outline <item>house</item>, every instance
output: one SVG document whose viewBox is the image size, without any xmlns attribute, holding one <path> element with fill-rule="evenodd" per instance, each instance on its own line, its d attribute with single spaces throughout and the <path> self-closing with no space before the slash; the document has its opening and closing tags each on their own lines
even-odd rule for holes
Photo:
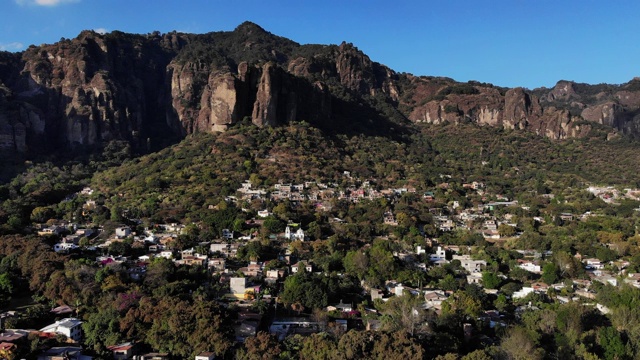
<svg viewBox="0 0 640 360">
<path fill-rule="evenodd" d="M 0 333 L 0 342 L 16 343 L 23 342 L 21 341 L 26 341 L 28 336 L 30 332 L 26 330 L 7 329 Z"/>
<path fill-rule="evenodd" d="M 423 195 L 423 197 L 426 201 L 430 202 L 434 200 L 435 199 L 435 195 L 434 192 L 430 191 L 429 192 L 425 192 Z"/>
<path fill-rule="evenodd" d="M 64 335 L 68 338 L 74 341 L 79 342 L 82 338 L 82 327 L 81 329 L 82 321 L 75 318 L 65 318 L 45 327 L 40 330 L 41 332 L 50 333 L 55 333 Z"/>
<path fill-rule="evenodd" d="M 509 207 L 518 205 L 518 200 L 513 200 L 515 201 L 502 201 L 490 202 L 486 204 L 483 205 L 483 208 L 492 211 L 501 206 Z M 499 195 L 497 197 L 504 199 L 505 198 Z"/>
<path fill-rule="evenodd" d="M 173 257 L 173 251 L 169 250 L 163 250 L 165 251 L 161 251 L 161 252 L 155 256 L 159 257 L 162 257 L 168 259 L 172 259 Z"/>
<path fill-rule="evenodd" d="M 604 284 L 609 284 L 613 286 L 618 286 L 618 279 L 610 275 L 605 274 L 601 274 L 603 275 L 595 276 L 592 280 L 600 282 Z"/>
<path fill-rule="evenodd" d="M 53 226 L 47 227 L 39 231 L 38 230 L 38 235 L 43 236 L 56 235 L 60 235 L 65 232 L 65 228 L 61 226 L 57 226 Z"/>
<path fill-rule="evenodd" d="M 75 235 L 82 237 L 90 237 L 95 234 L 96 234 L 96 230 L 89 228 L 85 228 L 81 229 L 77 229 L 75 233 Z"/>
<path fill-rule="evenodd" d="M 287 273 L 285 269 L 274 269 L 270 270 L 267 270 L 266 275 L 265 281 L 272 284 L 285 277 Z"/>
<path fill-rule="evenodd" d="M 514 292 L 512 296 L 513 299 L 523 298 L 530 294 L 531 293 L 535 292 L 534 291 L 533 287 L 524 287 L 518 291 Z"/>
<path fill-rule="evenodd" d="M 392 212 L 385 212 L 383 216 L 383 223 L 386 225 L 398 226 L 398 223 L 394 216 Z"/>
<path fill-rule="evenodd" d="M 82 354 L 82 348 L 75 346 L 64 346 L 62 347 L 54 347 L 47 350 L 38 355 L 37 359 L 40 360 L 90 360 L 94 358 L 87 355 Z"/>
<path fill-rule="evenodd" d="M 229 249 L 230 245 L 226 243 L 214 243 L 210 244 L 210 252 L 214 253 L 215 252 L 219 252 L 224 253 Z"/>
<path fill-rule="evenodd" d="M 212 271 L 223 271 L 226 267 L 226 260 L 223 258 L 213 258 L 208 260 L 208 269 Z"/>
<path fill-rule="evenodd" d="M 497 224 L 495 220 L 486 220 L 483 225 L 484 228 L 488 230 L 497 230 Z"/>
<path fill-rule="evenodd" d="M 262 315 L 245 311 L 241 311 L 238 315 L 238 319 L 234 325 L 234 329 L 236 340 L 240 342 L 244 342 L 247 337 L 255 336 L 258 332 L 258 328 L 262 320 Z"/>
<path fill-rule="evenodd" d="M 269 328 L 269 332 L 277 336 L 280 341 L 284 340 L 288 335 L 295 334 L 299 334 L 306 335 L 323 331 L 326 324 L 323 322 L 314 321 L 308 318 L 302 317 L 293 317 L 291 318 L 275 318 Z"/>
<path fill-rule="evenodd" d="M 210 246 L 210 252 L 215 253 L 215 252 L 219 252 L 225 257 L 235 257 L 237 253 L 239 246 L 240 245 L 236 243 L 232 244 L 222 243 L 212 243 Z"/>
<path fill-rule="evenodd" d="M 204 266 L 205 263 L 207 258 L 206 256 L 184 256 L 181 260 L 177 260 L 174 262 L 178 265 L 197 266 Z"/>
<path fill-rule="evenodd" d="M 223 229 L 222 232 L 222 238 L 226 239 L 227 240 L 232 240 L 234 237 L 234 232 L 228 229 Z"/>
<path fill-rule="evenodd" d="M 436 251 L 433 255 L 432 253 L 429 258 L 430 262 L 446 261 L 446 250 L 440 246 L 438 246 Z"/>
<path fill-rule="evenodd" d="M 117 229 L 116 227 L 115 233 L 116 237 L 121 239 L 124 238 L 129 237 L 127 236 L 131 235 L 131 228 L 129 227 L 118 227 Z"/>
<path fill-rule="evenodd" d="M 270 269 L 272 270 L 267 270 L 266 275 L 269 278 L 276 278 L 274 279 L 284 278 L 286 274 L 286 270 L 284 269 Z"/>
<path fill-rule="evenodd" d="M 482 274 L 479 272 L 473 272 L 466 277 L 468 283 L 471 284 L 476 284 L 481 285 L 482 283 Z"/>
<path fill-rule="evenodd" d="M 231 294 L 235 297 L 239 299 L 244 299 L 246 288 L 247 283 L 247 279 L 243 277 L 233 277 L 231 278 L 230 279 L 230 288 Z"/>
<path fill-rule="evenodd" d="M 599 259 L 595 258 L 588 258 L 590 259 L 585 259 L 584 262 L 586 264 L 585 268 L 589 270 L 599 270 L 604 269 L 604 265 Z"/>
<path fill-rule="evenodd" d="M 244 275 L 248 277 L 252 277 L 261 276 L 262 274 L 261 266 L 258 264 L 252 263 L 254 264 L 250 264 L 246 267 L 243 267 L 239 269 Z"/>
<path fill-rule="evenodd" d="M 541 272 L 541 266 L 536 264 L 531 261 L 523 260 L 518 260 L 518 267 L 519 267 L 525 270 L 533 273 L 540 274 Z"/>
<path fill-rule="evenodd" d="M 112 351 L 114 360 L 125 360 L 132 359 L 133 353 L 134 344 L 130 342 L 125 343 L 116 345 L 108 346 L 107 349 Z"/>
<path fill-rule="evenodd" d="M 66 253 L 72 250 L 77 249 L 80 247 L 73 243 L 69 243 L 64 242 L 55 244 L 53 248 L 56 253 Z"/>
<path fill-rule="evenodd" d="M 304 230 L 303 232 L 302 228 L 298 228 L 295 232 L 293 232 L 290 226 L 286 226 L 285 233 L 284 237 L 288 240 L 292 240 L 290 241 L 297 240 L 304 241 L 305 237 Z"/>
<path fill-rule="evenodd" d="M 402 286 L 402 294 L 399 295 L 401 295 L 412 294 L 410 295 L 416 296 L 420 294 L 420 290 L 415 288 L 410 287 L 403 285 Z M 396 289 L 397 291 L 397 288 Z"/>
<path fill-rule="evenodd" d="M 458 260 L 461 262 L 461 266 L 470 273 L 481 272 L 484 267 L 486 267 L 486 261 L 482 260 L 474 260 L 468 255 L 454 255 L 452 260 Z"/>
<path fill-rule="evenodd" d="M 267 210 L 261 210 L 257 212 L 257 215 L 262 218 L 265 218 L 270 216 L 272 214 Z"/>
<path fill-rule="evenodd" d="M 161 251 L 165 249 L 165 246 L 161 244 L 152 244 L 154 245 L 150 245 L 148 249 L 151 252 L 157 252 Z"/>
<path fill-rule="evenodd" d="M 148 354 L 134 356 L 133 359 L 136 360 L 169 360 L 170 358 L 169 354 L 167 353 L 146 353 Z"/>
<path fill-rule="evenodd" d="M 291 265 L 291 272 L 294 274 L 301 270 L 303 270 L 307 272 L 312 272 L 313 270 L 313 268 L 311 264 L 306 262 L 307 261 L 301 261 L 293 265 Z"/>
<path fill-rule="evenodd" d="M 438 226 L 438 228 L 440 231 L 447 232 L 451 231 L 455 228 L 455 224 L 451 219 L 448 219 L 441 221 Z"/>
<path fill-rule="evenodd" d="M 546 284 L 542 282 L 535 282 L 531 284 L 531 287 L 535 290 L 533 291 L 541 292 L 545 292 L 549 289 L 549 285 Z"/>
<path fill-rule="evenodd" d="M 471 185 L 471 188 L 475 190 L 485 189 L 485 184 L 481 182 L 473 181 Z"/>
<path fill-rule="evenodd" d="M 384 295 L 384 291 L 380 289 L 374 289 L 371 289 L 370 293 L 372 301 L 376 299 L 382 299 Z"/>
<path fill-rule="evenodd" d="M 424 296 L 426 307 L 428 309 L 441 310 L 442 306 L 442 302 L 444 302 L 447 298 L 445 292 L 441 290 L 426 290 Z"/>
<path fill-rule="evenodd" d="M 214 360 L 215 358 L 215 354 L 212 352 L 203 352 L 196 356 L 195 355 L 195 360 Z"/>
<path fill-rule="evenodd" d="M 574 219 L 574 218 L 573 214 L 569 213 L 561 213 L 560 215 L 560 219 L 563 221 L 573 221 Z"/>
<path fill-rule="evenodd" d="M 629 273 L 627 278 L 623 279 L 623 282 L 635 287 L 640 288 L 640 274 L 638 273 Z"/>
<path fill-rule="evenodd" d="M 329 311 L 338 310 L 336 311 L 345 312 L 350 312 L 354 310 L 352 304 L 345 304 L 341 299 L 340 302 L 337 304 L 328 306 L 327 309 Z"/>
<path fill-rule="evenodd" d="M 75 310 L 75 309 L 67 305 L 62 305 L 52 309 L 50 312 L 56 315 L 60 315 L 71 314 L 76 311 Z"/>
</svg>

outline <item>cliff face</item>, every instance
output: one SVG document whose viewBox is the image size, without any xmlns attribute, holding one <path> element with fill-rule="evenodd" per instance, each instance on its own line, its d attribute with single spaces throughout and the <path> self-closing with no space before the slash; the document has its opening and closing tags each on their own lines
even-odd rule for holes
<svg viewBox="0 0 640 360">
<path fill-rule="evenodd" d="M 117 33 L 107 38 L 89 31 L 81 33 L 75 40 L 65 40 L 53 45 L 33 46 L 21 54 L 17 75 L 6 85 L 12 90 L 11 105 L 22 108 L 19 113 L 1 112 L 15 124 L 22 124 L 27 131 L 25 137 L 13 143 L 3 143 L 3 148 L 23 151 L 30 147 L 44 150 L 62 147 L 92 146 L 115 139 L 130 140 L 134 145 L 144 138 L 147 128 L 153 126 L 155 118 L 163 113 L 165 93 L 163 84 L 164 70 L 171 58 L 171 36 L 160 37 L 131 36 Z"/>
<path fill-rule="evenodd" d="M 196 35 L 178 33 L 134 35 L 117 32 L 102 35 L 89 31 L 82 32 L 77 38 L 50 45 L 34 46 L 19 54 L 0 53 L 0 151 L 34 152 L 81 147 L 96 148 L 112 140 L 125 140 L 142 150 L 159 139 L 202 131 L 222 131 L 237 122 L 248 119 L 258 126 L 275 126 L 295 120 L 307 120 L 318 125 L 331 124 L 335 129 L 350 122 L 385 131 L 415 123 L 472 122 L 482 125 L 526 130 L 555 139 L 585 136 L 596 123 L 633 136 L 640 134 L 640 80 L 636 79 L 624 85 L 588 85 L 561 81 L 552 89 L 505 89 L 475 82 L 459 83 L 447 78 L 421 77 L 398 73 L 373 61 L 351 44 L 343 43 L 338 46 L 301 45 L 269 33 L 254 24 L 244 23 L 234 31 Z"/>
<path fill-rule="evenodd" d="M 607 85 L 607 91 L 598 91 L 599 85 L 593 86 L 561 81 L 552 89 L 538 89 L 531 91 L 522 88 L 506 89 L 499 89 L 486 84 L 472 83 L 463 84 L 441 79 L 430 79 L 409 77 L 416 91 L 408 103 L 416 103 L 422 99 L 422 103 L 412 107 L 408 114 L 408 118 L 415 122 L 437 123 L 470 121 L 482 125 L 497 126 L 509 129 L 527 130 L 554 139 L 586 136 L 593 127 L 590 123 L 595 123 L 611 127 L 612 131 L 616 131 L 634 136 L 640 135 L 640 118 L 637 113 L 640 108 L 640 86 L 634 91 L 625 90 L 629 88 L 634 89 L 638 80 L 619 86 Z M 577 84 L 582 88 L 577 93 L 574 88 Z"/>
</svg>

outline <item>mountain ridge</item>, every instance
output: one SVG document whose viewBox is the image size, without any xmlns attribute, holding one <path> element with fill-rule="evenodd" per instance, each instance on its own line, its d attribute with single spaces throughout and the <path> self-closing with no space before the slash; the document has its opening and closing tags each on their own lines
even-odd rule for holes
<svg viewBox="0 0 640 360">
<path fill-rule="evenodd" d="M 201 34 L 170 33 L 128 34 L 119 31 L 103 34 L 85 30 L 74 39 L 64 39 L 54 44 L 32 46 L 20 53 L 0 52 L 0 152 L 30 154 L 68 149 L 94 149 L 114 140 L 127 140 L 139 153 L 158 149 L 191 133 L 222 131 L 246 119 L 259 126 L 274 126 L 296 120 L 305 120 L 316 126 L 335 132 L 382 134 L 390 136 L 397 132 L 409 131 L 418 123 L 473 122 L 479 125 L 525 130 L 554 139 L 584 137 L 595 128 L 614 134 L 640 135 L 640 82 L 637 78 L 620 85 L 590 85 L 560 80 L 553 89 L 504 88 L 477 82 L 460 83 L 448 78 L 399 73 L 374 61 L 352 44 L 345 42 L 339 45 L 302 44 L 273 34 L 254 23 L 245 22 L 232 31 Z"/>
</svg>

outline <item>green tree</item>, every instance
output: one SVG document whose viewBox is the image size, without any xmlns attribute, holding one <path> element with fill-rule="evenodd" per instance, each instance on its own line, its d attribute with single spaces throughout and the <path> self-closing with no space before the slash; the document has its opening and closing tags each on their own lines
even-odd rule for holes
<svg viewBox="0 0 640 360">
<path fill-rule="evenodd" d="M 33 210 L 30 218 L 32 222 L 40 223 L 44 223 L 48 220 L 54 217 L 55 215 L 53 211 L 50 207 L 37 207 L 33 209 Z"/>
<path fill-rule="evenodd" d="M 480 349 L 471 352 L 468 354 L 462 357 L 461 360 L 491 360 L 493 359 L 484 349 Z"/>
<path fill-rule="evenodd" d="M 319 360 L 323 360 L 334 359 L 338 356 L 337 345 L 329 335 L 325 332 L 317 334 L 313 334 L 305 339 L 302 347 L 300 350 L 300 359 Z"/>
<path fill-rule="evenodd" d="M 255 336 L 249 337 L 245 340 L 244 345 L 246 353 L 236 357 L 239 360 L 265 360 L 278 359 L 279 354 L 282 352 L 280 344 L 275 336 L 265 332 L 260 331 Z"/>
<path fill-rule="evenodd" d="M 551 285 L 552 284 L 556 283 L 558 279 L 558 271 L 556 265 L 553 263 L 547 263 L 543 266 L 541 280 L 547 284 Z"/>
<path fill-rule="evenodd" d="M 490 289 L 496 289 L 500 286 L 501 280 L 496 274 L 492 272 L 485 271 L 483 272 L 482 273 L 482 283 L 485 288 Z"/>
<path fill-rule="evenodd" d="M 507 357 L 509 359 L 518 360 L 520 359 L 525 360 L 541 360 L 544 356 L 544 351 L 537 346 L 537 340 L 533 334 L 522 327 L 515 327 L 508 330 L 502 339 L 500 347 Z"/>
<path fill-rule="evenodd" d="M 359 278 L 359 279 L 363 279 L 368 270 L 369 266 L 369 259 L 366 253 L 360 250 L 347 252 L 343 260 L 343 264 L 346 272 Z"/>
<path fill-rule="evenodd" d="M 285 224 L 281 221 L 280 220 L 275 218 L 270 217 L 265 219 L 262 226 L 267 230 L 270 232 L 268 233 L 277 234 L 283 232 L 285 229 Z"/>
<path fill-rule="evenodd" d="M 7 306 L 10 301 L 14 291 L 13 283 L 11 277 L 10 273 L 5 272 L 5 273 L 0 274 L 0 306 Z"/>
<path fill-rule="evenodd" d="M 501 237 L 511 237 L 515 235 L 516 233 L 516 228 L 512 226 L 505 224 L 500 224 L 498 227 L 498 232 Z"/>
<path fill-rule="evenodd" d="M 444 276 L 444 277 L 439 283 L 438 287 L 443 290 L 449 291 L 453 291 L 457 290 L 460 286 L 459 282 L 458 282 L 452 274 L 448 274 Z"/>
<path fill-rule="evenodd" d="M 391 298 L 384 306 L 382 313 L 388 316 L 390 320 L 385 323 L 390 325 L 387 331 L 399 331 L 403 330 L 408 332 L 412 337 L 424 320 L 426 315 L 421 306 L 424 301 L 420 297 L 409 294 L 404 294 L 401 296 L 396 296 Z"/>
<path fill-rule="evenodd" d="M 84 344 L 88 346 L 100 356 L 109 357 L 111 353 L 106 346 L 117 344 L 122 339 L 119 327 L 119 316 L 116 310 L 110 307 L 107 307 L 100 310 L 90 313 L 82 325 L 84 340 Z"/>
<path fill-rule="evenodd" d="M 279 298 L 286 304 L 289 305 L 297 303 L 301 304 L 304 308 L 311 309 L 323 308 L 327 306 L 328 302 L 328 295 L 324 284 L 315 275 L 304 272 L 299 272 L 294 275 L 290 276 L 285 280 L 283 290 Z"/>
<path fill-rule="evenodd" d="M 598 333 L 598 343 L 603 350 L 602 354 L 604 359 L 609 360 L 615 360 L 619 359 L 621 360 L 629 358 L 626 347 L 620 335 L 620 332 L 613 327 L 607 326 L 600 329 Z"/>
<path fill-rule="evenodd" d="M 459 290 L 452 295 L 443 302 L 442 306 L 442 310 L 443 314 L 453 314 L 455 313 L 463 315 L 469 318 L 473 319 L 477 318 L 480 314 L 482 310 L 482 304 L 476 299 L 470 296 L 464 291 Z"/>
</svg>

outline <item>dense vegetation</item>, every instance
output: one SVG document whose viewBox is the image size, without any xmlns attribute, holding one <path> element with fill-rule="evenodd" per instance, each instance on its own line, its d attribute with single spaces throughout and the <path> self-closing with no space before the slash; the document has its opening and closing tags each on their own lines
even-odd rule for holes
<svg viewBox="0 0 640 360">
<path fill-rule="evenodd" d="M 0 303 L 11 304 L 11 298 L 34 298 L 29 311 L 11 325 L 38 328 L 53 319 L 47 311 L 52 303 L 73 305 L 84 322 L 85 344 L 96 356 L 108 356 L 106 346 L 134 339 L 149 350 L 167 351 L 177 358 L 188 358 L 201 351 L 212 351 L 226 358 L 263 359 L 461 358 L 466 359 L 513 358 L 632 358 L 640 353 L 637 303 L 640 289 L 597 285 L 597 301 L 612 310 L 607 316 L 582 303 L 557 304 L 553 297 L 574 295 L 569 288 L 517 300 L 507 297 L 533 281 L 570 283 L 587 277 L 575 253 L 611 261 L 621 257 L 629 260 L 629 271 L 640 271 L 637 201 L 627 200 L 611 205 L 585 191 L 588 184 L 610 184 L 619 187 L 639 187 L 637 145 L 624 138 L 608 141 L 599 136 L 556 142 L 527 133 L 463 125 L 426 126 L 398 136 L 354 136 L 324 132 L 303 121 L 276 128 L 259 128 L 245 123 L 222 134 L 193 134 L 180 143 L 153 154 L 131 159 L 127 148 L 108 147 L 98 161 L 57 166 L 50 163 L 29 164 L 29 169 L 0 187 Z M 222 229 L 247 230 L 244 223 L 266 207 L 272 214 L 257 231 L 257 239 L 241 247 L 233 271 L 252 260 L 271 261 L 270 268 L 279 268 L 282 243 L 272 238 L 290 221 L 302 224 L 312 241 L 292 243 L 287 250 L 300 259 L 311 261 L 324 275 L 301 272 L 288 278 L 280 287 L 267 287 L 261 295 L 277 294 L 284 311 L 334 319 L 339 315 L 318 310 L 339 301 L 363 304 L 357 309 L 363 319 L 379 319 L 381 332 L 350 331 L 345 334 L 337 327 L 308 337 L 294 336 L 282 342 L 263 332 L 235 346 L 231 328 L 239 309 L 218 300 L 226 290 L 219 277 L 198 268 L 177 265 L 161 258 L 149 263 L 144 281 L 131 280 L 127 265 L 97 266 L 94 253 L 83 251 L 61 256 L 49 250 L 56 238 L 33 237 L 28 226 L 63 219 L 102 227 L 107 231 L 124 222 L 139 231 L 154 224 L 177 222 L 188 226 L 173 246 L 179 251 L 220 237 Z M 311 202 L 229 201 L 244 180 L 267 188 L 278 182 L 316 181 L 335 184 L 340 190 L 368 179 L 376 189 L 415 187 L 391 202 L 383 198 L 355 203 L 332 198 L 328 211 L 318 211 Z M 430 209 L 447 209 L 455 200 L 465 208 L 495 199 L 495 193 L 527 205 L 529 210 L 500 208 L 491 215 L 510 215 L 520 235 L 500 244 L 490 243 L 473 231 L 440 232 Z M 425 237 L 438 237 L 443 244 L 473 245 L 472 256 L 488 261 L 482 277 L 486 288 L 500 290 L 498 295 L 485 294 L 479 286 L 467 283 L 459 261 L 424 271 L 410 267 L 393 254 L 426 246 Z M 412 296 L 394 297 L 386 303 L 368 300 L 360 286 L 382 287 L 389 278 L 415 288 L 426 284 L 451 292 L 439 316 L 418 310 L 419 299 Z M 543 261 L 542 275 L 533 274 L 516 266 L 522 255 L 513 248 L 554 252 Z M 140 256 L 146 249 L 128 239 L 103 250 L 114 255 Z M 492 329 L 480 317 L 486 309 L 506 312 L 509 327 Z M 598 215 L 583 221 L 561 221 L 559 215 L 565 212 L 580 214 L 589 211 Z M 473 181 L 485 182 L 488 199 L 462 185 Z M 393 227 L 381 223 L 383 212 L 392 209 L 399 224 Z M 96 191 L 91 195 L 69 196 L 89 184 Z M 259 298 L 251 310 L 264 313 L 267 305 Z M 471 341 L 462 329 L 467 322 L 475 331 Z M 513 227 L 498 229 L 508 236 L 516 235 Z M 40 339 L 32 338 L 31 349 L 44 345 Z M 522 313 L 515 317 L 514 308 L 529 304 Z M 425 203 L 422 195 L 429 192 L 435 200 Z M 95 200 L 95 207 L 84 207 L 87 200 Z M 376 308 L 377 314 L 370 314 L 365 307 Z M 86 246 L 99 239 L 84 239 Z"/>
</svg>

